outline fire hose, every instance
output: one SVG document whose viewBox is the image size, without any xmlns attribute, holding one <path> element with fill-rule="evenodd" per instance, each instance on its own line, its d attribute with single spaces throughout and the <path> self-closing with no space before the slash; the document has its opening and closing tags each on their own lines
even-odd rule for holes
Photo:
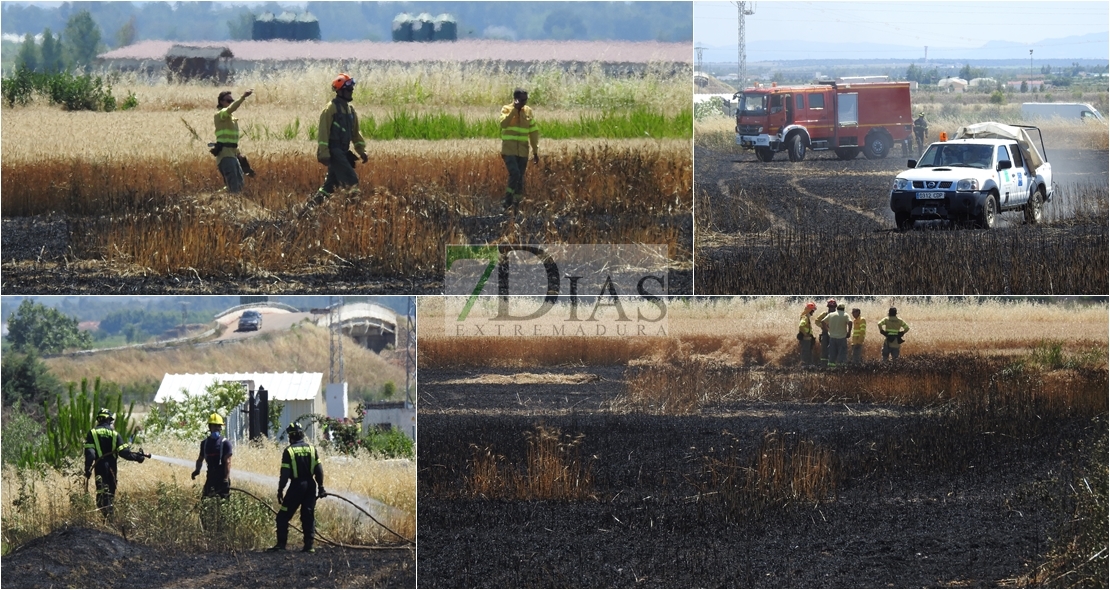
<svg viewBox="0 0 1110 590">
<path fill-rule="evenodd" d="M 345 497 L 329 492 L 325 497 L 334 497 L 342 500 L 350 504 L 360 511 L 385 530 L 394 535 L 409 545 L 415 546 L 415 542 L 403 536 L 389 528 L 364 509 Z M 395 549 L 398 547 L 390 546 L 370 546 L 350 545 L 331 540 L 318 531 L 315 534 L 317 538 L 324 542 L 334 546 L 345 548 L 366 550 Z M 278 515 L 278 511 L 273 508 L 267 501 L 244 489 L 235 487 L 231 487 L 228 489 L 240 492 L 249 496 L 260 502 L 275 515 Z M 290 526 L 303 534 L 302 530 L 290 523 Z"/>
</svg>

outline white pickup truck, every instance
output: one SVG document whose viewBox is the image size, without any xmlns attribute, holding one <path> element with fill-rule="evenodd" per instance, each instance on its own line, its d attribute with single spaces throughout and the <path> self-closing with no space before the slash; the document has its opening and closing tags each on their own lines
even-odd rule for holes
<svg viewBox="0 0 1110 590">
<path fill-rule="evenodd" d="M 909 169 L 897 175 L 890 194 L 890 206 L 899 230 L 911 229 L 917 220 L 949 220 L 957 224 L 991 229 L 1002 211 L 1023 210 L 1027 223 L 1039 223 L 1042 219 L 1044 203 L 1050 201 L 1053 195 L 1051 164 L 1045 159 L 1043 141 L 1038 128 L 1029 126 L 1016 126 L 987 122 L 959 128 L 953 140 L 934 143 L 929 146 L 919 160 L 908 160 L 907 165 Z M 1039 152 L 1030 135 L 1035 130 L 1041 143 Z"/>
</svg>

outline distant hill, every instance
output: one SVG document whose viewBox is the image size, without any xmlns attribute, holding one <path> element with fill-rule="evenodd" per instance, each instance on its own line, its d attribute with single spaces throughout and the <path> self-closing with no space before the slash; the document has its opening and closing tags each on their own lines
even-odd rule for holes
<svg viewBox="0 0 1110 590">
<path fill-rule="evenodd" d="M 735 93 L 735 88 L 719 80 L 711 75 L 699 73 L 695 77 L 695 83 L 693 89 L 694 94 L 718 94 Z M 704 84 L 699 83 L 699 76 L 704 80 Z"/>
<path fill-rule="evenodd" d="M 929 47 L 929 60 L 961 60 L 978 64 L 986 60 L 1023 60 L 1028 63 L 1028 49 L 1034 49 L 1034 63 L 1041 66 L 1051 60 L 1065 60 L 1069 65 L 1072 61 L 1091 60 L 1101 63 L 1110 63 L 1110 34 L 1106 32 L 1052 39 L 1046 39 L 1036 43 L 992 41 L 976 48 L 959 48 Z M 843 43 L 814 40 L 792 39 L 788 46 L 779 41 L 751 41 L 747 46 L 748 63 L 808 60 L 891 60 L 920 61 L 923 57 L 924 47 L 869 43 Z M 704 62 L 736 63 L 736 46 L 704 47 L 703 58 Z"/>
</svg>

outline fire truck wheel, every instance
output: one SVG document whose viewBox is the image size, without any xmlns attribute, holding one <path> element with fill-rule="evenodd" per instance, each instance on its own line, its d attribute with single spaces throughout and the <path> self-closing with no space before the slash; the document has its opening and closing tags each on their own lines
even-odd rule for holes
<svg viewBox="0 0 1110 590">
<path fill-rule="evenodd" d="M 796 133 L 787 141 L 789 158 L 791 162 L 798 162 L 804 160 L 806 151 L 805 143 L 800 133 Z"/>
<path fill-rule="evenodd" d="M 775 154 L 774 151 L 767 147 L 756 147 L 755 152 L 758 160 L 762 162 L 769 162 L 773 160 Z"/>
<path fill-rule="evenodd" d="M 864 155 L 869 159 L 884 159 L 888 154 L 892 145 L 892 140 L 889 135 L 881 131 L 869 133 L 865 141 Z"/>
<path fill-rule="evenodd" d="M 860 148 L 837 148 L 836 153 L 837 157 L 842 160 L 852 160 L 856 158 L 860 152 Z"/>
</svg>

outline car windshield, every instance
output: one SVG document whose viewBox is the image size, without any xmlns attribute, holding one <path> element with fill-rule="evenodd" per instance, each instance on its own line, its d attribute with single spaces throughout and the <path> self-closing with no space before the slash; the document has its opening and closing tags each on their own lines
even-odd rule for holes
<svg viewBox="0 0 1110 590">
<path fill-rule="evenodd" d="M 738 108 L 738 112 L 741 116 L 748 115 L 765 115 L 767 110 L 767 94 L 763 93 L 752 94 L 746 93 L 741 96 Z"/>
<path fill-rule="evenodd" d="M 260 313 L 256 311 L 247 311 L 242 315 L 243 319 L 256 319 L 260 317 Z"/>
<path fill-rule="evenodd" d="M 993 149 L 991 145 L 984 145 L 940 143 L 931 145 L 922 156 L 918 163 L 917 168 L 924 168 L 941 166 L 964 167 L 970 167 L 982 169 L 991 168 Z"/>
</svg>

